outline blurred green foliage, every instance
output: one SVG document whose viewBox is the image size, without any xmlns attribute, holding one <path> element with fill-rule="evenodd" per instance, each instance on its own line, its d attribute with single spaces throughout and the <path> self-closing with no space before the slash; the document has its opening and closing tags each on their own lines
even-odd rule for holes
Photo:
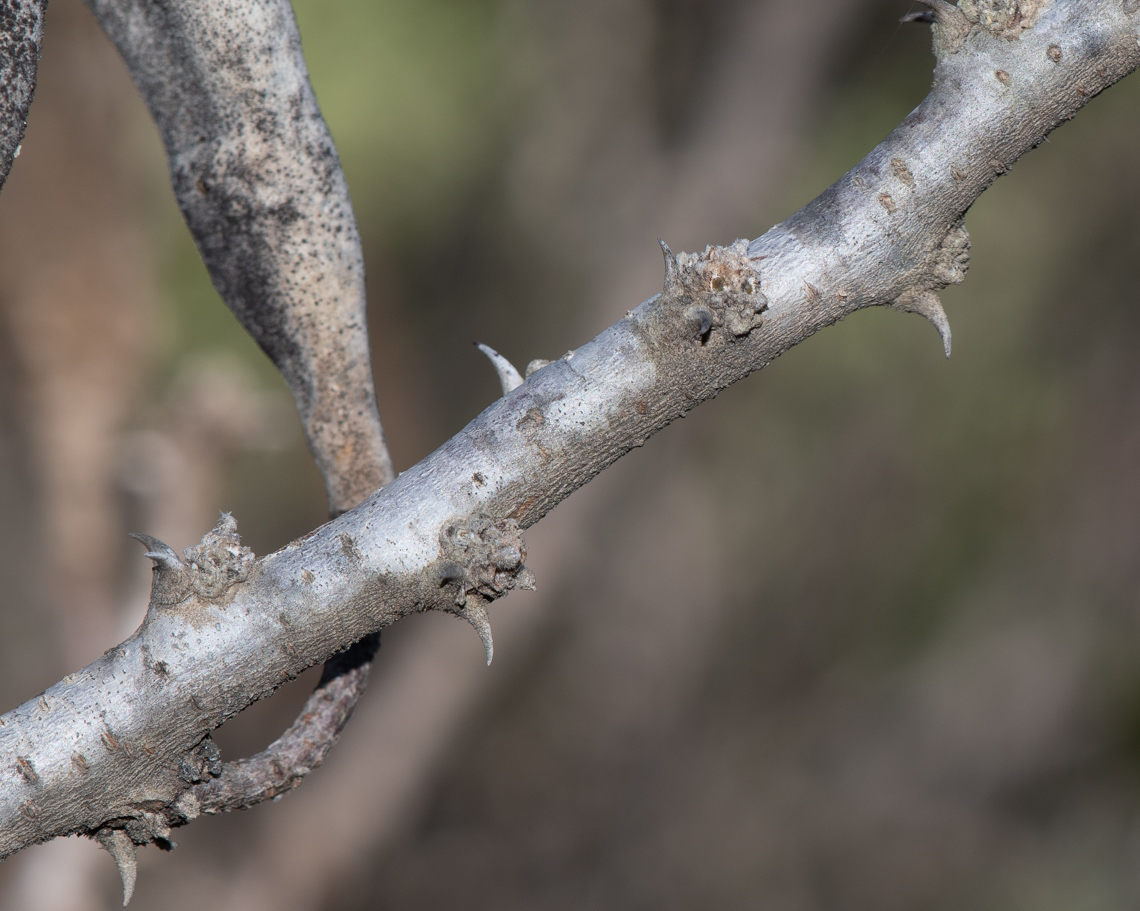
<svg viewBox="0 0 1140 911">
<path fill-rule="evenodd" d="M 427 0 L 423 2 L 307 2 L 294 4 L 312 83 L 341 157 L 366 247 L 428 245 L 459 207 L 502 137 L 506 94 L 503 82 L 504 33 L 500 4 L 486 0 Z M 165 248 L 159 250 L 163 283 L 173 301 L 176 327 L 172 331 L 172 356 L 202 347 L 221 347 L 242 355 L 267 378 L 275 375 L 269 365 L 253 355 L 253 345 L 222 308 L 180 218 L 171 206 L 164 206 Z"/>
</svg>

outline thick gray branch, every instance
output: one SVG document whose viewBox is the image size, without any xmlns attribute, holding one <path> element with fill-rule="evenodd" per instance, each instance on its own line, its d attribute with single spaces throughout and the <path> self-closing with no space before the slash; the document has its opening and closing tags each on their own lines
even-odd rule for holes
<svg viewBox="0 0 1140 911">
<path fill-rule="evenodd" d="M 308 441 L 327 484 L 331 512 L 338 513 L 355 505 L 393 476 L 376 406 L 367 334 L 363 264 L 359 237 L 339 159 L 309 83 L 294 15 L 287 0 L 250 0 L 237 4 L 206 0 L 159 4 L 144 0 L 88 0 L 97 18 L 124 58 L 160 132 L 167 153 L 175 195 L 220 296 L 282 372 L 296 399 Z"/>
<path fill-rule="evenodd" d="M 283 682 L 344 646 L 413 612 L 441 608 L 483 625 L 489 600 L 528 580 L 519 530 L 534 523 L 571 492 L 659 429 L 818 330 L 863 307 L 885 303 L 937 316 L 937 289 L 964 276 L 967 244 L 961 221 L 968 206 L 1003 171 L 1097 93 L 1140 65 L 1140 16 L 1118 0 L 1055 0 L 1050 3 L 971 3 L 971 19 L 947 4 L 937 5 L 935 84 L 929 96 L 878 148 L 818 199 L 754 242 L 667 259 L 666 289 L 585 345 L 533 374 L 441 448 L 350 512 L 260 561 L 241 548 L 232 525 L 223 522 L 199 547 L 157 563 L 151 609 L 138 633 L 98 661 L 0 719 L 0 856 L 63 833 L 121 827 L 135 843 L 157 840 L 201 810 L 192 788 L 212 775 L 217 764 L 207 733 Z M 1013 8 L 1009 22 L 989 14 Z"/>
<path fill-rule="evenodd" d="M 339 160 L 309 83 L 292 10 L 287 2 L 246 3 L 238 7 L 210 0 L 168 6 L 122 0 L 93 0 L 91 6 L 125 59 L 159 129 L 167 152 L 175 194 L 220 295 L 281 371 L 294 393 L 312 452 L 326 482 L 331 516 L 337 516 L 392 479 L 393 473 L 376 406 L 368 344 L 362 255 L 358 233 Z M 203 797 L 203 812 L 251 805 L 295 786 L 320 763 L 341 732 L 366 685 L 376 642 L 353 647 L 351 672 L 339 662 L 332 663 L 294 725 L 265 751 L 239 763 L 227 763 Z"/>
<path fill-rule="evenodd" d="M 21 145 L 36 84 L 36 76 L 42 42 L 46 0 L 0 0 L 0 188 L 4 184 Z"/>
</svg>

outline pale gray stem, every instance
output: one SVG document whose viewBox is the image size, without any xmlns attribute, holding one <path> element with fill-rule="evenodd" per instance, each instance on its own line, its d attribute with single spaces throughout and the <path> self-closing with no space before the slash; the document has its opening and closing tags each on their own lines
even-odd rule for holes
<svg viewBox="0 0 1140 911">
<path fill-rule="evenodd" d="M 158 4 L 144 0 L 89 0 L 89 5 L 123 57 L 155 121 L 167 153 L 175 196 L 220 296 L 279 369 L 294 394 L 311 449 L 327 484 L 331 513 L 347 510 L 393 477 L 377 410 L 368 343 L 363 263 L 359 237 L 339 159 L 309 82 L 293 11 L 287 0 L 249 0 L 236 4 L 205 0 Z"/>
<path fill-rule="evenodd" d="M 15 159 L 19 153 L 34 92 L 42 42 L 44 18 L 47 0 L 0 0 L 0 188 L 4 184 Z"/>
<path fill-rule="evenodd" d="M 525 383 L 487 409 L 445 445 L 347 514 L 259 561 L 239 544 L 233 524 L 225 521 L 175 567 L 157 563 L 150 611 L 134 637 L 0 720 L 0 857 L 53 836 L 121 827 L 135 844 L 159 840 L 201 810 L 191 788 L 220 765 L 207 733 L 286 680 L 345 646 L 413 612 L 436 608 L 471 617 L 512 587 L 529 583 L 520 530 L 536 522 L 567 495 L 659 429 L 820 329 L 863 307 L 890 304 L 931 314 L 928 295 L 964 276 L 969 245 L 961 223 L 966 210 L 989 184 L 1093 96 L 1140 65 L 1140 15 L 1117 0 L 1052 0 L 1011 21 L 955 19 L 935 22 L 936 72 L 931 94 L 882 144 L 824 194 L 760 239 L 675 257 L 666 249 L 666 289 L 593 340 L 532 375 Z"/>
</svg>

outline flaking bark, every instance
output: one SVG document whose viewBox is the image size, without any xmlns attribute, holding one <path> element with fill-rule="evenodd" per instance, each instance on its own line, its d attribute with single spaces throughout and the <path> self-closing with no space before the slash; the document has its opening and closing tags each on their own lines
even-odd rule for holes
<svg viewBox="0 0 1140 911">
<path fill-rule="evenodd" d="M 311 664 L 412 612 L 433 609 L 456 611 L 456 582 L 481 607 L 513 585 L 528 583 L 521 560 L 487 557 L 494 549 L 448 547 L 455 528 L 528 528 L 575 489 L 661 428 L 818 330 L 865 306 L 907 304 L 963 277 L 966 250 L 961 221 L 968 207 L 993 180 L 1096 94 L 1140 65 L 1140 16 L 1116 0 L 1054 0 L 1041 6 L 1032 25 L 1012 36 L 975 21 L 953 50 L 936 39 L 935 83 L 928 98 L 860 164 L 804 209 L 752 242 L 668 257 L 666 289 L 586 345 L 531 373 L 523 384 L 487 409 L 444 446 L 348 513 L 251 566 L 246 576 L 212 601 L 198 592 L 173 607 L 152 610 L 137 633 L 98 661 L 0 719 L 0 857 L 55 835 L 123 827 L 133 840 L 162 837 L 196 812 L 181 768 L 188 762 L 202 768 L 210 731 Z M 20 769 L 18 757 L 35 767 L 35 781 Z"/>
</svg>

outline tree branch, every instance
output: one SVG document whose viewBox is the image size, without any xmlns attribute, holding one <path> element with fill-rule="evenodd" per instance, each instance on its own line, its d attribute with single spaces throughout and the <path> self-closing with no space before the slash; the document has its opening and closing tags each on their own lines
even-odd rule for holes
<svg viewBox="0 0 1140 911">
<path fill-rule="evenodd" d="M 393 476 L 376 406 L 367 336 L 363 262 L 358 231 L 337 153 L 309 83 L 294 15 L 287 0 L 250 0 L 236 5 L 204 0 L 162 5 L 140 0 L 92 0 L 88 3 L 123 57 L 158 127 L 168 157 L 175 196 L 219 294 L 281 372 L 294 395 L 312 452 L 326 481 L 331 512 L 337 514 L 357 504 Z"/>
<path fill-rule="evenodd" d="M 293 11 L 285 0 L 259 0 L 234 7 L 209 0 L 166 6 L 132 0 L 91 0 L 90 6 L 125 60 L 157 126 L 167 153 L 175 195 L 214 284 L 224 301 L 279 369 L 294 395 L 311 451 L 326 483 L 331 517 L 336 517 L 391 480 L 393 471 L 376 405 L 367 331 L 363 260 L 358 232 L 339 159 L 309 82 Z M 370 636 L 329 665 L 294 725 L 265 751 L 238 763 L 226 763 L 197 788 L 203 813 L 250 806 L 297 786 L 306 774 L 320 765 L 347 722 L 366 685 L 379 637 Z"/>
<path fill-rule="evenodd" d="M 4 0 L 0 5 L 0 114 L 0 188 L 4 184 L 14 161 L 19 153 L 36 84 L 36 76 L 42 41 L 46 0 Z"/>
<path fill-rule="evenodd" d="M 598 145 L 587 140 L 577 149 L 578 166 L 524 185 L 526 216 L 515 204 L 514 217 L 551 225 L 538 210 L 553 205 L 561 222 L 610 237 L 612 242 L 589 257 L 595 281 L 581 300 L 579 318 L 587 322 L 646 285 L 659 279 L 659 261 L 645 254 L 646 225 L 660 225 L 657 236 L 701 236 L 760 210 L 792 148 L 786 137 L 799 131 L 823 80 L 821 63 L 833 55 L 864 0 L 826 0 L 806 6 L 752 0 L 733 6 L 734 24 L 706 38 L 720 48 L 716 62 L 709 60 L 701 96 L 672 101 L 700 114 L 700 121 L 663 144 L 637 90 L 612 95 L 614 74 L 654 70 L 653 46 L 639 29 L 660 27 L 643 21 L 615 46 L 597 44 L 606 28 L 589 5 L 528 7 L 521 38 L 540 44 L 539 54 L 551 67 L 532 88 L 552 108 L 511 141 L 518 151 L 567 133 L 569 116 L 577 139 L 618 123 L 637 133 L 606 153 L 606 165 L 596 166 Z M 475 663 L 455 662 L 456 632 L 450 624 L 422 626 L 385 670 L 382 687 L 372 693 L 370 705 L 355 716 L 352 740 L 341 747 L 335 774 L 307 784 L 304 793 L 260 816 L 244 860 L 216 888 L 218 911 L 300 911 L 317 905 L 324 889 L 343 878 L 388 837 L 429 780 L 464 713 L 485 698 L 494 676 L 480 673 Z M 543 558 L 543 592 L 526 609 L 495 613 L 495 639 L 502 637 L 516 666 L 551 603 L 579 563 L 574 546 Z M 641 673 L 624 700 L 631 711 L 659 703 L 663 673 L 673 685 L 687 677 L 703 648 L 693 639 L 654 673 Z M 568 546 L 611 500 L 594 495 L 559 510 L 557 539 Z M 556 260 L 590 245 L 572 228 L 542 237 Z M 683 624 L 698 637 L 723 614 L 723 606 L 709 603 L 699 619 L 689 615 Z M 680 588 L 673 588 L 673 597 L 658 602 L 654 617 L 686 611 Z M 620 212 L 601 204 L 609 195 L 593 182 L 600 180 L 623 195 Z M 584 47 L 592 51 L 590 76 L 573 69 Z M 566 184 L 593 186 L 567 207 Z M 779 81 L 781 92 L 757 95 L 749 87 Z M 584 156 L 594 164 L 573 178 Z M 418 694 L 417 710 L 405 701 L 412 691 Z M 316 829 L 324 833 L 318 844 L 307 835 Z M 631 181 L 631 168 L 643 176 Z"/>
<path fill-rule="evenodd" d="M 219 777 L 206 776 L 192 791 L 203 813 L 218 813 L 247 808 L 297 787 L 310 772 L 319 766 L 347 723 L 366 684 L 372 661 L 379 646 L 379 632 L 366 637 L 351 648 L 326 662 L 321 680 L 292 726 L 264 751 L 249 759 L 224 764 Z"/>
<path fill-rule="evenodd" d="M 891 305 L 938 318 L 937 290 L 964 277 L 967 241 L 961 222 L 968 207 L 995 178 L 1095 95 L 1140 65 L 1139 15 L 1130 0 L 1055 0 L 1018 3 L 1009 22 L 995 15 L 1012 4 L 936 5 L 934 85 L 928 99 L 864 160 L 816 200 L 757 240 L 675 257 L 668 253 L 665 290 L 587 344 L 536 372 L 434 453 L 347 514 L 259 561 L 241 546 L 231 522 L 223 522 L 197 547 L 158 561 L 148 616 L 136 634 L 96 662 L 0 719 L 0 857 L 58 834 L 123 830 L 134 844 L 166 841 L 171 829 L 202 811 L 194 787 L 216 761 L 207 734 L 298 672 L 409 613 L 436 608 L 459 614 L 482 629 L 489 601 L 528 580 L 520 531 L 652 433 L 824 327 L 866 306 Z"/>
</svg>

